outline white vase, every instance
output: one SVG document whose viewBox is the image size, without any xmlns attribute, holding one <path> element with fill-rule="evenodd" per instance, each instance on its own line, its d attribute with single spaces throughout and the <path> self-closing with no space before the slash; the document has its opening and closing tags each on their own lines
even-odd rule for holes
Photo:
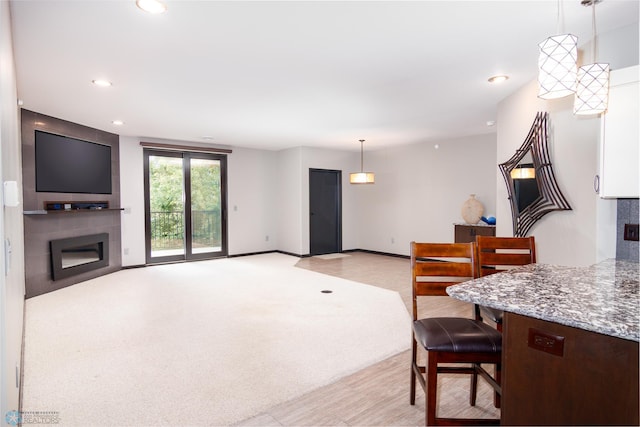
<svg viewBox="0 0 640 427">
<path fill-rule="evenodd" d="M 484 207 L 480 201 L 475 198 L 475 194 L 471 194 L 468 200 L 466 200 L 462 206 L 461 212 L 463 220 L 468 224 L 477 224 L 480 220 L 484 212 Z"/>
</svg>

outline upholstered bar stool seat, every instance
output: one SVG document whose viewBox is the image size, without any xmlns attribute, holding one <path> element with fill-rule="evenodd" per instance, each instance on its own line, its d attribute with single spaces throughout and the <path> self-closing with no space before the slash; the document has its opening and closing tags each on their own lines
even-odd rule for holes
<svg viewBox="0 0 640 427">
<path fill-rule="evenodd" d="M 414 330 L 417 341 L 428 351 L 436 351 L 460 353 L 488 353 L 501 352 L 502 346 L 502 334 L 490 326 L 472 319 L 460 318 L 427 318 L 414 321 Z"/>
</svg>

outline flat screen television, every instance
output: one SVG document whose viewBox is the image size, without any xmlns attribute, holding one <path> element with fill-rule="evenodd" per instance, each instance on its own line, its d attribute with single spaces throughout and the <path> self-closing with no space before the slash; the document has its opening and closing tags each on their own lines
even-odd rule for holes
<svg viewBox="0 0 640 427">
<path fill-rule="evenodd" d="M 111 177 L 111 150 L 110 146 L 35 130 L 35 152 L 36 192 L 75 193 L 112 194 Z"/>
</svg>

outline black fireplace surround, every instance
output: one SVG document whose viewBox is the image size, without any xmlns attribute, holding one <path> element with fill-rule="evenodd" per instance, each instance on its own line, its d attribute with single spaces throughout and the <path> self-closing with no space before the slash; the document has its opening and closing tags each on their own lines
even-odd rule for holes
<svg viewBox="0 0 640 427">
<path fill-rule="evenodd" d="M 99 234 L 90 235 L 54 240 L 50 241 L 52 279 L 55 281 L 97 269 L 109 266 L 109 237 L 108 233 L 101 233 Z"/>
</svg>

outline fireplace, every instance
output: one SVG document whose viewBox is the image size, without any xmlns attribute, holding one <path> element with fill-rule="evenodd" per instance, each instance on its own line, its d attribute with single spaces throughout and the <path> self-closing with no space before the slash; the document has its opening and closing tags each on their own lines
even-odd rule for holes
<svg viewBox="0 0 640 427">
<path fill-rule="evenodd" d="M 52 279 L 55 281 L 93 270 L 109 266 L 109 236 L 107 232 L 98 234 L 81 236 L 71 238 L 59 239 L 50 241 L 52 272 Z"/>
</svg>

